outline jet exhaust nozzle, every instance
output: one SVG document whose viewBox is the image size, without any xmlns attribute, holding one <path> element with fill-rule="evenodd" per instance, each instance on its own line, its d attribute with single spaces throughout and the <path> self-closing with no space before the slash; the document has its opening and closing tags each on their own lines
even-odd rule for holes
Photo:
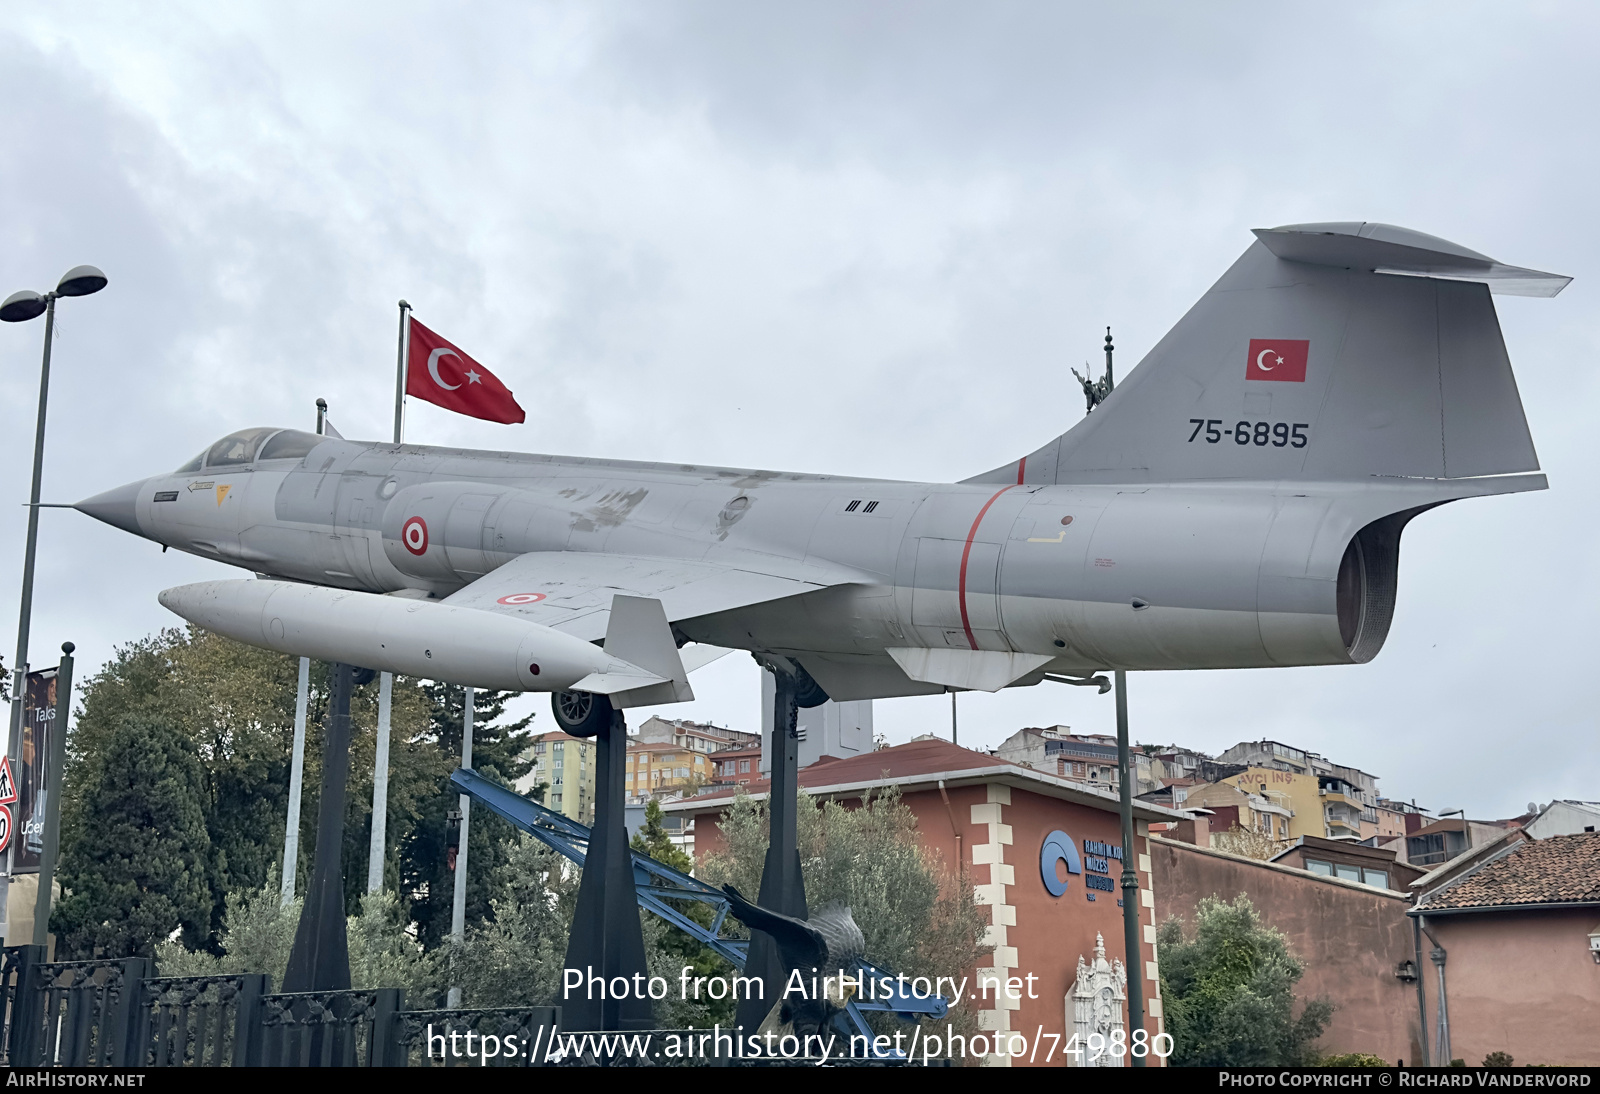
<svg viewBox="0 0 1600 1094">
<path fill-rule="evenodd" d="M 542 625 L 479 610 L 375 594 L 263 579 L 202 582 L 163 590 L 159 603 L 195 625 L 258 648 L 484 689 L 543 692 L 585 690 L 606 693 L 662 683 L 664 678 L 606 653 L 602 648 Z M 575 687 L 582 680 L 592 686 Z"/>
</svg>

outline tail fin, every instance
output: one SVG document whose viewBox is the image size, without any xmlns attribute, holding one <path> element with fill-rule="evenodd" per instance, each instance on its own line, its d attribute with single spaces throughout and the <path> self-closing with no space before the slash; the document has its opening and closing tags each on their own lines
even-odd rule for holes
<svg viewBox="0 0 1600 1094">
<path fill-rule="evenodd" d="M 1220 480 L 1349 481 L 1380 477 L 1452 479 L 1538 471 L 1538 464 L 1490 293 L 1554 296 L 1571 279 L 1505 265 L 1441 239 L 1387 225 L 1339 222 L 1257 230 L 1255 242 L 1092 414 L 1061 436 L 1025 458 L 968 481 L 1026 483 L 1168 482 Z"/>
</svg>

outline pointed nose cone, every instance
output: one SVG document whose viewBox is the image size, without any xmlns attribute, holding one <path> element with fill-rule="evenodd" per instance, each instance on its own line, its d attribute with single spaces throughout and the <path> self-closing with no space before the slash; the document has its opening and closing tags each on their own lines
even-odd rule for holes
<svg viewBox="0 0 1600 1094">
<path fill-rule="evenodd" d="M 108 524 L 136 535 L 143 535 L 137 516 L 137 501 L 146 480 L 140 480 L 105 492 L 77 503 L 75 509 Z"/>
</svg>

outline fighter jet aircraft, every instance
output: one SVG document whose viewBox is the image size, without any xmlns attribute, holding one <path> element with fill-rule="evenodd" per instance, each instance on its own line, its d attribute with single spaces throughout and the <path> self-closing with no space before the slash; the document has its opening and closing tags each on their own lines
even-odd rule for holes
<svg viewBox="0 0 1600 1094">
<path fill-rule="evenodd" d="M 248 428 L 221 439 L 183 466 L 79 502 L 79 510 L 144 538 L 254 572 L 258 578 L 169 588 L 160 600 L 184 618 L 260 647 L 475 686 L 561 693 L 556 716 L 570 729 L 594 714 L 596 694 L 618 707 L 687 699 L 696 646 L 743 649 L 798 665 L 814 695 L 849 700 L 1035 684 L 1049 674 L 1081 677 L 1099 670 L 1240 668 L 1368 662 L 1385 642 L 1395 604 L 1401 530 L 1422 511 L 1455 499 L 1545 488 L 1490 293 L 1554 296 L 1571 279 L 1505 265 L 1442 239 L 1378 223 L 1327 223 L 1268 228 L 1093 413 L 1039 449 L 960 483 L 926 483 L 349 441 L 286 429 Z"/>
</svg>

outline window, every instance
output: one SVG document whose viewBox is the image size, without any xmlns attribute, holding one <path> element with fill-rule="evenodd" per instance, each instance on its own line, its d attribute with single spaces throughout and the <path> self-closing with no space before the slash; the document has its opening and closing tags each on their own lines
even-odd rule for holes
<svg viewBox="0 0 1600 1094">
<path fill-rule="evenodd" d="M 739 760 L 739 773 L 747 773 L 751 770 L 750 765 L 751 761 L 747 760 Z"/>
<path fill-rule="evenodd" d="M 294 430 L 283 430 L 270 439 L 261 449 L 258 459 L 303 459 L 325 438 L 317 435 Z"/>
<path fill-rule="evenodd" d="M 206 454 L 206 464 L 207 468 L 241 467 L 246 466 L 254 456 L 256 447 L 260 440 L 273 430 L 257 428 L 243 431 L 230 435 L 213 444 Z"/>
<path fill-rule="evenodd" d="M 688 778 L 690 773 L 688 769 L 682 767 L 674 769 L 674 776 L 681 779 Z"/>
<path fill-rule="evenodd" d="M 1388 875 L 1386 871 L 1363 868 L 1363 883 L 1368 885 L 1385 889 L 1389 888 Z"/>
<path fill-rule="evenodd" d="M 1356 866 L 1347 864 L 1340 863 L 1335 865 L 1335 876 L 1341 879 L 1360 883 L 1362 880 L 1360 868 Z"/>
<path fill-rule="evenodd" d="M 1305 861 L 1305 866 L 1307 870 L 1313 873 L 1325 876 L 1333 876 L 1333 868 L 1332 864 L 1328 862 L 1309 859 Z"/>
</svg>

